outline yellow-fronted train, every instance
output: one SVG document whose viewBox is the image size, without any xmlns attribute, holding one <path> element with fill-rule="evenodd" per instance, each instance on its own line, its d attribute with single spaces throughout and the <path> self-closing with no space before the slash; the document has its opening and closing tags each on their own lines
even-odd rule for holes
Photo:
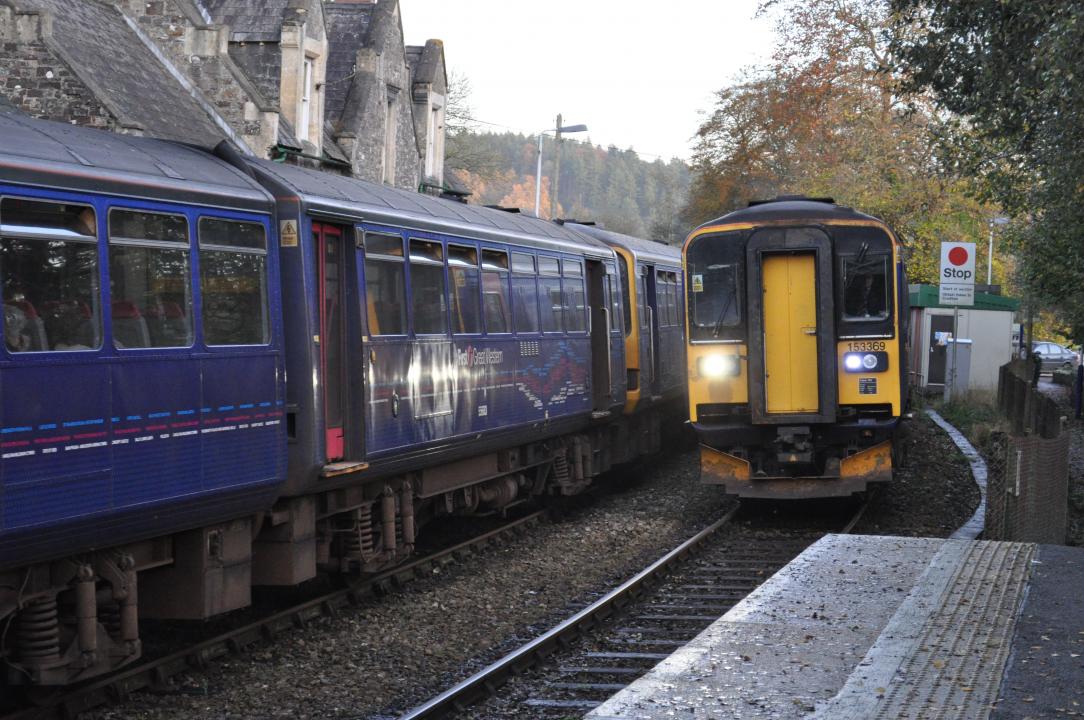
<svg viewBox="0 0 1084 720">
<path fill-rule="evenodd" d="M 901 423 L 907 401 L 906 335 L 907 287 L 900 242 L 885 223 L 828 199 L 786 196 L 757 203 L 700 226 L 687 238 L 683 251 L 686 279 L 689 404 L 690 418 L 701 442 L 701 479 L 742 497 L 787 499 L 846 496 L 890 480 L 902 456 Z"/>
</svg>

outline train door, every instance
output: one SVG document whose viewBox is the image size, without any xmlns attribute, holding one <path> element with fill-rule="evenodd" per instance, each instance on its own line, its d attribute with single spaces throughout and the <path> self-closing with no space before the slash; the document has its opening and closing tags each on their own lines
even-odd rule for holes
<svg viewBox="0 0 1084 720">
<path fill-rule="evenodd" d="M 814 360 L 817 356 L 817 324 L 815 254 L 809 253 L 768 254 L 763 257 L 762 275 L 765 383 L 766 409 L 768 413 L 816 413 L 819 405 L 818 368 Z"/>
<path fill-rule="evenodd" d="M 313 223 L 314 243 L 317 253 L 319 316 L 319 351 L 321 398 L 324 410 L 326 454 L 329 461 L 341 460 L 344 455 L 345 380 L 344 373 L 345 340 L 344 307 L 344 260 L 343 233 L 340 227 Z"/>
<path fill-rule="evenodd" d="M 637 290 L 640 330 L 641 358 L 641 398 L 650 398 L 658 395 L 658 331 L 655 274 L 653 265 L 640 265 Z"/>
<path fill-rule="evenodd" d="M 592 384 L 593 408 L 596 412 L 607 411 L 612 403 L 612 378 L 610 343 L 610 330 L 611 322 L 605 290 L 606 276 L 606 269 L 602 262 L 587 260 L 588 302 L 590 309 L 590 327 L 592 362 Z"/>
<path fill-rule="evenodd" d="M 953 315 L 930 315 L 929 360 L 927 374 L 927 384 L 941 385 L 945 384 L 947 361 L 947 343 L 942 340 L 953 333 Z"/>
</svg>

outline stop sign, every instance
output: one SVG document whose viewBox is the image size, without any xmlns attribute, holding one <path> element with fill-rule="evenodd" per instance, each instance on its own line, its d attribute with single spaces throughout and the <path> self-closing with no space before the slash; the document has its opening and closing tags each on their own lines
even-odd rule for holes
<svg viewBox="0 0 1084 720">
<path fill-rule="evenodd" d="M 939 303 L 949 305 L 974 305 L 975 257 L 975 243 L 943 242 L 941 246 L 941 259 L 939 277 Z"/>
</svg>

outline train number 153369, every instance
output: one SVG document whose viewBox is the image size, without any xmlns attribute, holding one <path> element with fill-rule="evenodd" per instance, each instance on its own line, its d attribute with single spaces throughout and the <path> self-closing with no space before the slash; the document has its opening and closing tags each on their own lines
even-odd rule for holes
<svg viewBox="0 0 1084 720">
<path fill-rule="evenodd" d="M 852 352 L 882 352 L 886 350 L 886 343 L 883 341 L 864 341 L 862 342 L 851 342 L 847 343 L 847 351 Z"/>
</svg>

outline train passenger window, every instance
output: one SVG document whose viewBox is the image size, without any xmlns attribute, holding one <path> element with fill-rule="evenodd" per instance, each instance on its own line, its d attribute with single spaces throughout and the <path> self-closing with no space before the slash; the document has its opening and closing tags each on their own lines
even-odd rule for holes
<svg viewBox="0 0 1084 720">
<path fill-rule="evenodd" d="M 586 303 L 582 264 L 577 261 L 563 260 L 562 264 L 564 279 L 563 283 L 564 293 L 562 304 L 565 312 L 565 330 L 572 332 L 581 332 L 586 330 Z"/>
<path fill-rule="evenodd" d="M 109 264 L 114 346 L 121 349 L 190 346 L 193 340 L 192 324 L 186 320 L 191 317 L 190 264 L 187 219 L 182 215 L 115 209 L 109 214 Z M 177 321 L 174 332 L 152 333 L 149 316 L 165 308 Z"/>
<path fill-rule="evenodd" d="M 563 300 L 561 292 L 560 273 L 560 265 L 557 259 L 545 257 L 538 257 L 538 263 L 540 276 L 538 280 L 538 289 L 540 304 L 540 324 L 542 332 L 561 332 L 563 328 Z"/>
<path fill-rule="evenodd" d="M 688 304 L 690 340 L 707 341 L 721 339 L 736 339 L 741 337 L 742 313 L 742 269 L 744 260 L 744 231 L 735 231 L 714 235 L 700 236 L 690 243 L 686 252 L 686 283 Z"/>
<path fill-rule="evenodd" d="M 2 289 L 4 345 L 8 352 L 70 351 L 95 349 L 101 346 L 97 233 L 97 222 L 94 209 L 88 206 L 8 197 L 0 200 L 0 285 Z"/>
<path fill-rule="evenodd" d="M 368 331 L 371 335 L 402 335 L 407 333 L 405 277 L 402 236 L 386 235 L 366 232 L 364 240 L 365 246 L 365 276 Z"/>
<path fill-rule="evenodd" d="M 482 322 L 479 301 L 480 285 L 478 263 L 478 254 L 475 248 L 456 245 L 448 245 L 448 263 L 452 289 L 451 297 L 452 303 L 453 333 L 482 333 Z"/>
<path fill-rule="evenodd" d="M 514 320 L 515 332 L 520 333 L 535 333 L 539 331 L 538 295 L 536 280 L 534 273 L 534 256 L 512 253 L 513 274 L 512 285 Z"/>
<path fill-rule="evenodd" d="M 447 332 L 447 313 L 445 280 L 442 248 L 441 243 L 412 239 L 409 242 L 409 252 L 411 287 L 411 304 L 413 315 L 414 333 L 419 334 L 443 334 Z"/>
<path fill-rule="evenodd" d="M 843 319 L 847 321 L 885 320 L 889 315 L 888 282 L 889 257 L 885 255 L 868 255 L 861 252 L 857 255 L 842 258 L 843 306 L 844 306 Z"/>
<path fill-rule="evenodd" d="M 483 250 L 482 258 L 483 274 L 483 292 L 486 328 L 488 333 L 507 333 L 512 331 L 509 316 L 509 258 L 507 253 L 499 251 Z"/>
<path fill-rule="evenodd" d="M 620 331 L 621 313 L 621 288 L 617 271 L 616 266 L 612 264 L 607 264 L 607 289 L 609 296 L 610 325 L 611 331 L 616 332 Z"/>
<path fill-rule="evenodd" d="M 618 255 L 618 265 L 622 308 L 624 323 L 624 330 L 626 336 L 630 335 L 632 330 L 631 299 L 628 262 L 624 256 Z"/>
<path fill-rule="evenodd" d="M 512 261 L 512 269 L 514 273 L 521 273 L 535 275 L 535 260 L 534 256 L 520 253 L 512 253 L 511 259 Z"/>
<path fill-rule="evenodd" d="M 267 240 L 264 226 L 258 223 L 203 217 L 199 220 L 198 235 L 203 334 L 206 345 L 247 345 L 268 343 L 269 338 L 267 275 Z M 145 307 L 144 314 L 152 338 L 164 345 L 183 344 L 184 338 L 190 331 L 183 310 L 174 304 L 156 300 L 155 304 Z"/>
</svg>

